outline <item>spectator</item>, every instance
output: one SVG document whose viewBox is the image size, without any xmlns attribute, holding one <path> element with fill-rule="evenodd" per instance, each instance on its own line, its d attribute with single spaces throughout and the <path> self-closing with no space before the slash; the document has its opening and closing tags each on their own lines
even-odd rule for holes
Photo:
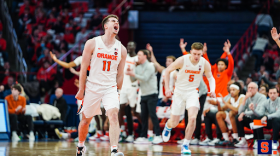
<svg viewBox="0 0 280 156">
<path fill-rule="evenodd" d="M 244 81 L 242 80 L 237 80 L 237 83 L 238 81 L 241 86 L 242 93 L 246 93 L 246 90 L 244 85 Z"/>
<path fill-rule="evenodd" d="M 0 52 L 5 52 L 6 50 L 6 41 L 3 37 L 2 39 L 2 31 L 0 31 Z M 9 56 L 3 56 L 7 58 Z M 5 53 L 4 55 L 6 55 Z M 3 66 L 3 65 L 2 64 L 2 66 Z"/>
<path fill-rule="evenodd" d="M 6 91 L 11 92 L 12 86 L 13 86 L 15 82 L 14 83 L 14 79 L 11 75 L 9 78 L 8 76 L 7 84 L 4 85 L 4 91 Z"/>
<path fill-rule="evenodd" d="M 39 9 L 38 11 L 37 9 L 35 16 L 37 25 L 38 24 L 44 24 L 42 25 L 46 24 L 47 20 L 47 19 L 44 12 L 43 11 Z"/>
<path fill-rule="evenodd" d="M 220 102 L 218 102 L 218 111 L 219 111 L 216 115 L 217 121 L 220 128 L 221 129 L 224 140 L 217 143 L 217 145 L 223 146 L 227 146 L 236 144 L 238 141 L 237 142 L 238 137 L 238 133 L 237 126 L 235 121 L 235 117 L 238 113 L 238 110 L 240 106 L 244 99 L 245 95 L 243 94 L 242 93 L 241 86 L 238 82 L 234 82 L 234 83 L 230 85 L 230 90 L 231 98 L 227 101 L 226 102 L 223 98 L 222 100 L 225 105 L 221 107 Z M 232 142 L 230 141 L 229 140 L 226 123 L 227 123 L 230 130 L 232 126 L 233 133 L 232 136 L 234 138 Z M 229 109 L 231 111 L 226 111 Z"/>
<path fill-rule="evenodd" d="M 28 24 L 32 23 L 33 17 L 30 13 L 29 10 L 29 8 L 25 8 L 24 13 L 20 16 L 18 22 L 19 20 L 18 33 L 21 35 L 24 31 L 25 29 Z"/>
<path fill-rule="evenodd" d="M 268 51 L 270 58 L 271 56 L 274 61 L 278 56 L 278 48 L 277 44 L 273 44 L 275 45 L 272 45 L 271 49 L 267 50 L 267 53 Z"/>
<path fill-rule="evenodd" d="M 268 37 L 264 35 L 261 37 L 257 37 L 257 38 L 253 46 L 252 51 L 253 56 L 256 58 L 255 65 L 255 71 L 259 71 L 260 67 L 260 66 L 262 63 L 262 57 L 264 52 L 267 48 L 269 43 L 268 38 Z"/>
<path fill-rule="evenodd" d="M 20 17 L 23 13 L 24 15 L 25 8 L 29 9 L 31 14 L 34 15 L 35 7 L 31 5 L 30 6 L 30 1 L 28 0 L 24 0 L 24 4 L 20 7 L 19 15 Z"/>
<path fill-rule="evenodd" d="M 265 52 L 263 56 L 263 65 L 264 65 L 266 70 L 271 74 L 273 73 L 274 61 L 273 59 L 268 52 Z"/>
<path fill-rule="evenodd" d="M 47 34 L 44 28 L 44 23 L 40 23 L 38 26 L 38 36 L 40 39 L 47 35 Z"/>
<path fill-rule="evenodd" d="M 75 40 L 73 33 L 71 33 L 72 28 L 70 27 L 71 28 L 66 28 L 65 34 L 64 35 L 64 39 L 67 43 L 72 44 L 74 44 Z"/>
<path fill-rule="evenodd" d="M 269 129 L 273 129 L 273 140 L 272 149 L 276 151 L 279 145 L 279 144 L 278 140 L 280 128 L 280 99 L 278 96 L 278 90 L 274 87 L 273 87 L 269 89 L 269 98 L 264 104 L 260 105 L 260 109 L 252 109 L 254 113 L 259 115 L 260 116 L 264 116 L 261 118 L 261 122 L 263 123 L 267 123 L 267 126 L 262 128 L 257 129 L 257 134 L 260 135 L 260 138 L 258 138 L 263 140 L 264 138 L 263 128 Z M 273 143 L 276 142 L 278 143 Z"/>
<path fill-rule="evenodd" d="M 98 27 L 102 21 L 103 17 L 103 16 L 100 11 L 99 8 L 94 9 L 96 10 L 94 15 L 91 17 L 90 24 L 90 29 L 94 29 L 97 25 Z"/>
<path fill-rule="evenodd" d="M 248 86 L 251 81 L 252 83 L 252 78 L 251 77 L 247 77 L 246 82 L 246 86 L 244 86 L 244 89 L 247 90 L 247 86 Z M 245 92 L 244 91 L 244 93 L 245 93 Z"/>
<path fill-rule="evenodd" d="M 66 115 L 68 106 L 67 105 L 66 101 L 63 96 L 63 90 L 61 88 L 57 88 L 55 91 L 55 95 L 56 97 L 54 101 L 53 102 L 53 106 L 57 107 L 61 115 L 61 119 L 64 123 L 66 120 Z"/>
<path fill-rule="evenodd" d="M 50 12 L 49 19 L 47 21 L 46 25 L 46 29 L 51 29 L 54 25 L 57 20 L 52 12 L 51 14 Z"/>
<path fill-rule="evenodd" d="M 243 102 L 238 111 L 238 115 L 235 118 L 237 124 L 238 132 L 238 136 L 241 137 L 241 141 L 237 144 L 236 143 L 236 147 L 246 147 L 247 145 L 247 143 L 245 137 L 244 127 L 249 127 L 250 129 L 250 125 L 249 125 L 252 121 L 258 117 L 261 117 L 258 115 L 256 116 L 253 112 L 252 110 L 255 109 L 266 102 L 266 98 L 263 94 L 259 93 L 258 92 L 258 86 L 256 83 L 252 82 L 248 84 L 248 92 L 247 92 Z M 254 140 L 259 139 L 258 134 L 257 136 L 257 131 L 254 131 Z M 255 141 L 254 145 L 254 149 L 257 145 L 257 141 Z"/>
<path fill-rule="evenodd" d="M 60 15 L 62 16 L 63 22 L 64 24 L 68 23 L 70 18 L 69 14 L 69 10 L 66 8 L 62 11 L 61 11 Z"/>
<path fill-rule="evenodd" d="M 273 26 L 273 22 L 271 16 L 268 14 L 266 9 L 264 9 L 262 13 L 258 15 L 257 16 L 255 22 L 255 23 L 258 27 L 258 31 L 257 29 L 259 36 L 265 35 L 269 35 L 269 31 Z"/>
<path fill-rule="evenodd" d="M 83 42 L 83 41 L 87 40 L 87 38 L 88 32 L 87 34 L 86 29 L 84 26 L 81 31 L 82 32 L 77 33 L 75 41 L 77 44 L 81 39 L 82 44 Z"/>
<path fill-rule="evenodd" d="M 77 22 L 80 27 L 85 28 L 87 25 L 87 21 L 84 17 L 84 14 L 83 13 L 79 13 L 79 16 L 74 18 L 74 21 Z"/>
<path fill-rule="evenodd" d="M 51 64 L 47 61 L 45 62 L 44 63 L 44 64 L 39 70 L 37 74 L 37 79 L 40 83 L 40 91 L 41 95 L 43 95 L 48 91 L 49 91 L 50 88 L 51 90 L 52 82 L 53 80 L 56 73 L 57 72 L 53 69 L 51 69 L 48 73 L 46 70 L 50 65 Z"/>
<path fill-rule="evenodd" d="M 62 20 L 62 17 L 59 15 L 57 18 L 56 23 L 55 21 L 52 27 L 53 31 L 54 29 L 56 34 L 60 33 L 64 33 L 64 24 Z"/>
<path fill-rule="evenodd" d="M 49 61 L 47 62 L 52 62 L 52 60 L 49 54 L 49 49 L 47 48 L 45 48 L 43 52 L 44 53 L 40 55 L 37 61 L 37 65 L 40 67 L 43 66 L 44 62 Z"/>
<path fill-rule="evenodd" d="M 264 85 L 261 85 L 259 89 L 259 93 L 263 94 L 264 95 L 268 98 L 268 85 L 266 84 L 262 84 Z"/>
<path fill-rule="evenodd" d="M 12 94 L 8 95 L 5 99 L 7 101 L 8 105 L 9 118 L 11 126 L 12 136 L 12 141 L 18 141 L 20 140 L 17 134 L 17 131 L 19 130 L 21 131 L 26 129 L 26 125 L 27 125 L 29 132 L 29 139 L 30 141 L 34 141 L 35 139 L 33 131 L 33 124 L 32 117 L 29 115 L 24 115 L 24 114 L 26 110 L 26 98 L 20 95 L 21 91 L 22 91 L 20 86 L 18 85 L 14 85 L 12 88 Z M 18 129 L 18 121 L 19 121 L 22 126 L 22 128 Z"/>
</svg>

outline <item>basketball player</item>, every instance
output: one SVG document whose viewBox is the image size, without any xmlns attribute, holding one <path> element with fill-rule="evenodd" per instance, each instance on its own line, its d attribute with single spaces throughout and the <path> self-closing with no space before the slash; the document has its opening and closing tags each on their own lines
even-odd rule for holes
<svg viewBox="0 0 280 156">
<path fill-rule="evenodd" d="M 56 55 L 51 52 L 50 51 L 50 55 L 54 62 L 55 62 L 64 68 L 65 68 L 69 69 L 72 73 L 76 75 L 80 73 L 76 71 L 72 68 L 77 66 L 81 65 L 82 60 L 82 56 L 77 57 L 75 60 L 68 63 L 57 59 Z M 103 141 L 107 141 L 108 140 L 105 134 L 104 136 L 101 128 L 104 123 L 106 119 L 105 115 L 100 115 L 102 116 L 95 116 L 96 128 L 97 130 L 95 135 L 91 137 L 88 138 L 91 140 L 96 140 L 104 138 L 106 139 Z M 82 103 L 82 101 L 81 100 L 77 100 L 78 108 L 79 109 Z M 105 113 L 105 109 L 102 107 L 101 109 L 103 113 Z M 80 115 L 80 120 L 82 120 L 82 115 Z M 93 121 L 94 122 L 93 120 L 90 125 L 93 125 Z M 99 118 L 99 117 L 101 118 L 101 123 Z M 80 87 L 78 86 L 77 86 L 78 88 Z M 79 80 L 74 80 L 77 81 Z"/>
<path fill-rule="evenodd" d="M 183 154 L 192 154 L 189 148 L 189 144 L 193 133 L 195 129 L 197 115 L 200 108 L 199 99 L 199 95 L 196 89 L 198 88 L 204 72 L 209 81 L 210 89 L 210 96 L 215 98 L 215 80 L 212 75 L 210 63 L 203 58 L 202 55 L 203 43 L 196 42 L 192 44 L 190 54 L 186 55 L 180 57 L 166 69 L 165 74 L 165 89 L 166 97 L 171 97 L 172 95 L 171 88 L 170 90 L 169 85 L 170 73 L 175 70 L 180 69 L 178 74 L 173 97 L 173 102 L 171 108 L 171 116 L 169 120 L 168 120 L 162 133 L 163 141 L 167 142 L 170 139 L 171 129 L 174 128 L 178 125 L 180 117 L 185 111 L 186 108 L 188 111 L 188 123 L 185 134 L 185 139 L 183 145 L 182 143 L 181 152 Z"/>
<path fill-rule="evenodd" d="M 119 28 L 119 23 L 117 15 L 109 15 L 102 20 L 102 27 L 106 34 L 94 38 L 87 41 L 84 48 L 80 73 L 79 90 L 75 97 L 79 100 L 84 100 L 78 113 L 82 113 L 83 117 L 79 125 L 79 141 L 77 149 L 77 156 L 84 156 L 86 151 L 86 147 L 84 144 L 88 130 L 89 123 L 95 115 L 101 115 L 100 105 L 101 99 L 106 111 L 106 115 L 108 116 L 110 125 L 109 129 L 109 133 L 111 148 L 111 156 L 123 156 L 124 153 L 118 152 L 118 143 L 120 131 L 118 118 L 119 106 L 120 108 L 118 93 L 118 89 L 122 88 L 124 73 L 124 69 L 127 53 L 126 48 L 114 37 L 118 34 Z M 87 69 L 90 65 L 90 71 L 87 79 Z"/>
<path fill-rule="evenodd" d="M 127 119 L 128 124 L 127 122 L 129 136 L 127 137 L 125 141 L 129 142 L 133 142 L 134 141 L 133 130 L 133 124 L 131 112 L 131 108 L 135 108 L 137 101 L 136 102 L 137 97 L 138 81 L 132 82 L 131 83 L 130 76 L 125 74 L 123 79 L 124 81 L 122 89 L 122 91 L 120 94 L 120 106 L 119 121 L 121 128 L 121 136 L 120 140 L 122 141 L 126 137 L 125 128 L 123 117 L 126 113 Z M 130 41 L 127 45 L 127 51 L 129 55 L 127 55 L 124 71 L 125 71 L 129 68 L 134 71 L 135 69 L 136 64 L 138 61 L 138 57 L 135 52 L 136 46 L 135 42 Z M 130 108 L 126 108 L 129 107 L 131 107 Z"/>
<path fill-rule="evenodd" d="M 274 26 L 271 31 L 271 35 L 273 39 L 277 44 L 280 49 L 280 42 L 279 37 L 280 39 L 280 34 L 277 33 L 277 30 Z"/>
</svg>

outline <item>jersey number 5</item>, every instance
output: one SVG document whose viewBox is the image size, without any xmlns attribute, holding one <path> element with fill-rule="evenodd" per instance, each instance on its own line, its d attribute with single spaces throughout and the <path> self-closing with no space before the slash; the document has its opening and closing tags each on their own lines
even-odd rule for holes
<svg viewBox="0 0 280 156">
<path fill-rule="evenodd" d="M 190 75 L 189 78 L 189 82 L 193 82 L 194 80 L 194 75 Z"/>
<path fill-rule="evenodd" d="M 105 61 L 104 59 L 103 64 L 103 71 L 106 71 L 106 64 L 108 64 L 107 71 L 110 71 L 111 61 Z"/>
</svg>

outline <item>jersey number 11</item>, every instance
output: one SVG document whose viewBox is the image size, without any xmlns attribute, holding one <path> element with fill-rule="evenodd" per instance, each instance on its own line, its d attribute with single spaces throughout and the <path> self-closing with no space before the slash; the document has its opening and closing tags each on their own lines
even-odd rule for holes
<svg viewBox="0 0 280 156">
<path fill-rule="evenodd" d="M 103 64 L 103 71 L 106 71 L 106 64 L 108 64 L 107 71 L 110 71 L 111 61 L 105 61 L 104 59 Z"/>
</svg>

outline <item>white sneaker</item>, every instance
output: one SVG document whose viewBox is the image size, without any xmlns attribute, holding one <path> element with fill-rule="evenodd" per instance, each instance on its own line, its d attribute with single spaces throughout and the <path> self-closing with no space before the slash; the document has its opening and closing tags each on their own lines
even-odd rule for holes
<svg viewBox="0 0 280 156">
<path fill-rule="evenodd" d="M 191 146 L 192 145 L 198 145 L 200 140 L 196 138 L 190 141 Z"/>
<path fill-rule="evenodd" d="M 35 141 L 35 137 L 33 132 L 30 132 L 29 137 L 29 141 Z"/>
<path fill-rule="evenodd" d="M 209 142 L 214 141 L 209 139 L 209 138 L 207 138 L 203 141 L 198 143 L 200 144 L 198 145 L 207 146 Z"/>
<path fill-rule="evenodd" d="M 256 139 L 254 142 L 253 148 L 256 149 L 258 148 L 258 141 Z"/>
<path fill-rule="evenodd" d="M 191 154 L 191 152 L 189 148 L 190 147 L 186 145 L 182 145 L 181 148 L 181 154 Z"/>
<path fill-rule="evenodd" d="M 152 142 L 154 144 L 158 144 L 163 142 L 163 138 L 162 140 L 161 136 L 155 136 Z"/>
<path fill-rule="evenodd" d="M 234 145 L 235 147 L 244 148 L 242 147 L 247 148 L 248 146 L 248 144 L 246 140 L 240 140 L 237 144 Z"/>
<path fill-rule="evenodd" d="M 184 140 L 183 138 L 182 140 L 178 140 L 177 143 L 179 144 L 183 144 Z"/>
<path fill-rule="evenodd" d="M 220 141 L 220 139 L 216 138 L 207 144 L 210 146 L 216 146 L 214 145 Z"/>
<path fill-rule="evenodd" d="M 272 146 L 272 150 L 277 150 L 279 145 L 279 142 L 274 140 L 273 141 Z M 273 143 L 276 142 L 278 143 Z"/>
<path fill-rule="evenodd" d="M 168 129 L 165 125 L 163 132 L 162 133 L 162 138 L 164 142 L 168 142 L 170 138 L 171 132 L 172 129 Z"/>
<path fill-rule="evenodd" d="M 103 141 L 109 141 L 109 136 L 105 135 L 99 138 Z"/>
<path fill-rule="evenodd" d="M 125 141 L 128 142 L 132 143 L 134 140 L 134 136 L 133 135 L 129 135 L 126 139 Z"/>
<path fill-rule="evenodd" d="M 122 152 L 118 152 L 118 150 L 114 150 L 111 152 L 111 156 L 124 156 L 124 154 Z"/>
<path fill-rule="evenodd" d="M 77 149 L 76 156 L 85 156 L 86 150 L 86 146 L 82 147 L 77 147 Z"/>
<path fill-rule="evenodd" d="M 141 137 L 137 138 L 134 142 L 136 144 L 149 144 L 150 143 L 147 138 Z"/>
<path fill-rule="evenodd" d="M 16 142 L 20 141 L 20 137 L 19 139 L 18 135 L 12 135 L 12 142 Z"/>
</svg>

